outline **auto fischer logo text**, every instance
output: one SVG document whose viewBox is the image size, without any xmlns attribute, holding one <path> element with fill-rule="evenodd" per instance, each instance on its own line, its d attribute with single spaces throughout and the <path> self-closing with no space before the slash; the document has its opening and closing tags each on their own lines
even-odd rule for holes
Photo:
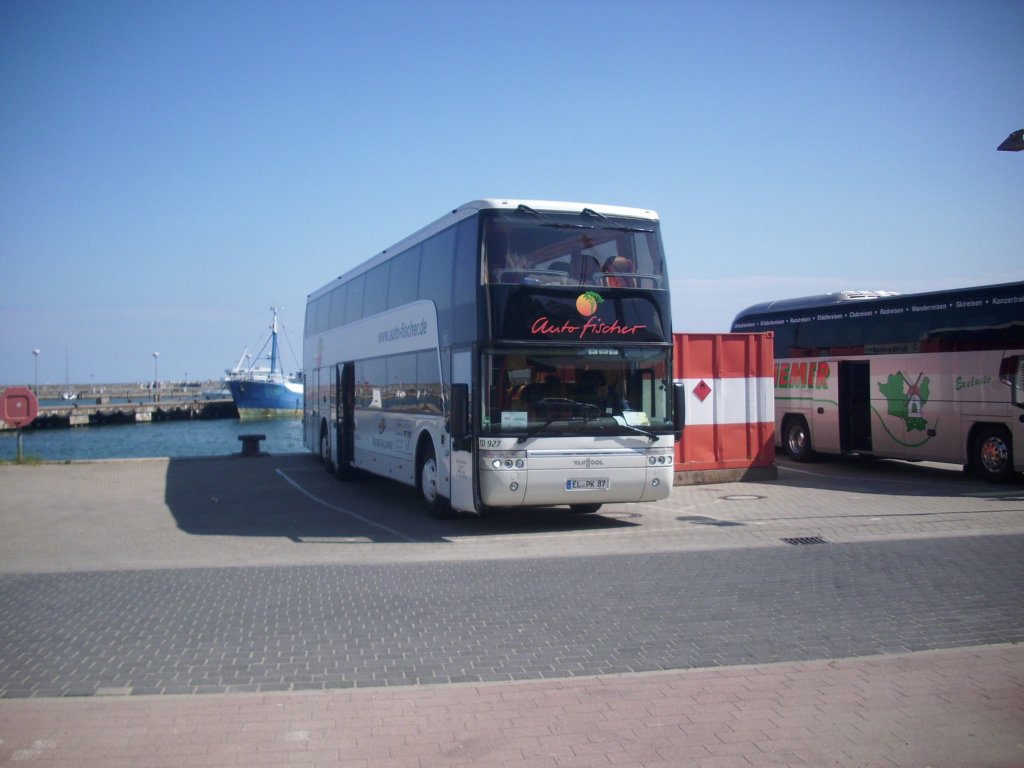
<svg viewBox="0 0 1024 768">
<path fill-rule="evenodd" d="M 595 291 L 587 291 L 577 298 L 575 306 L 581 317 L 586 318 L 581 322 L 577 320 L 552 321 L 548 316 L 540 316 L 532 323 L 531 332 L 534 336 L 561 335 L 575 335 L 580 339 L 598 336 L 608 337 L 623 336 L 631 336 L 646 328 L 646 324 L 621 324 L 618 319 L 608 322 L 594 316 L 600 303 L 605 300 Z"/>
</svg>

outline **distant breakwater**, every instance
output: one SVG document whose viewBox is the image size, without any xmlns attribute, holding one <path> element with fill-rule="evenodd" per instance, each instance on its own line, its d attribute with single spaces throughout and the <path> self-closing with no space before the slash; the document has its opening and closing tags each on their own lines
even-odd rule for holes
<svg viewBox="0 0 1024 768">
<path fill-rule="evenodd" d="M 231 398 L 203 399 L 179 399 L 163 398 L 112 402 L 103 396 L 81 399 L 58 405 L 42 404 L 37 417 L 25 430 L 55 429 L 88 426 L 202 419 L 217 419 L 238 418 L 238 412 Z M 0 422 L 0 429 L 11 429 L 7 425 Z"/>
<path fill-rule="evenodd" d="M 197 399 L 225 399 L 229 396 L 222 382 L 215 381 L 190 382 L 130 383 L 81 384 L 58 384 L 24 385 L 35 392 L 41 405 L 57 405 L 71 397 L 84 402 L 151 401 L 161 400 L 174 401 L 185 401 Z"/>
</svg>

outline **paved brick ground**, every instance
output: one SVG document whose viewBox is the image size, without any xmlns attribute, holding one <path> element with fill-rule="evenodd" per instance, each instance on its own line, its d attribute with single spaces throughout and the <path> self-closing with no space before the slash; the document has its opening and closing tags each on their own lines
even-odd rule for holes
<svg viewBox="0 0 1024 768">
<path fill-rule="evenodd" d="M 605 766 L 657 768 L 750 768 L 760 766 L 927 766 L 937 768 L 1024 766 L 1024 646 L 991 646 L 865 658 L 515 683 L 473 684 L 305 693 L 13 700 L 0 701 L 0 764 L 87 768 L 180 768 L 184 766 L 345 766 L 353 768 L 440 768 L 457 765 L 491 768 Z"/>
<path fill-rule="evenodd" d="M 284 765 L 377 766 L 771 766 L 1024 766 L 1024 506 L 1020 486 L 990 487 L 949 471 L 882 463 L 869 472 L 848 462 L 786 469 L 783 481 L 680 489 L 663 505 L 622 505 L 590 519 L 554 512 L 438 523 L 424 518 L 405 491 L 388 484 L 339 485 L 303 455 L 259 460 L 113 462 L 85 465 L 0 468 L 0 695 L 0 765 L 95 766 Z M 829 544 L 789 548 L 780 537 L 822 535 Z"/>
<path fill-rule="evenodd" d="M 652 554 L 469 562 L 124 571 L 0 576 L 0 697 L 91 695 L 110 690 L 134 694 L 223 693 L 533 679 L 853 656 L 1024 641 L 1024 537 L 1005 535 Z"/>
</svg>

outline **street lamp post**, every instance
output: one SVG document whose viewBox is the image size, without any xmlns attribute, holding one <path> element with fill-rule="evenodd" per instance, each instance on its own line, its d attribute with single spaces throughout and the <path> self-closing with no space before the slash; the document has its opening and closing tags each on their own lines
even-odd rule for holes
<svg viewBox="0 0 1024 768">
<path fill-rule="evenodd" d="M 159 383 L 158 366 L 159 352 L 152 353 L 154 361 L 154 391 L 153 400 L 159 400 Z"/>
<path fill-rule="evenodd" d="M 35 347 L 32 351 L 34 358 L 34 391 L 37 397 L 39 392 L 38 387 L 38 358 L 41 352 L 41 350 Z"/>
</svg>

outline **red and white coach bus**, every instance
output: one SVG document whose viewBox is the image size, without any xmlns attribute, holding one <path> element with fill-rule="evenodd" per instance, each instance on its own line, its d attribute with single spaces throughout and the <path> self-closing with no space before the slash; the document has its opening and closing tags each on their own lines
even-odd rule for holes
<svg viewBox="0 0 1024 768">
<path fill-rule="evenodd" d="M 732 327 L 735 332 L 774 332 L 776 441 L 794 460 L 807 461 L 817 452 L 834 454 L 852 452 L 890 458 L 960 463 L 993 480 L 1005 480 L 1024 469 L 1024 283 L 1005 284 L 905 295 L 877 292 L 849 292 L 764 303 L 745 309 L 736 316 Z"/>
<path fill-rule="evenodd" d="M 673 386 L 672 335 L 668 282 L 657 214 L 646 210 L 604 205 L 516 200 L 479 200 L 459 207 L 308 296 L 304 340 L 305 404 L 304 443 L 343 478 L 362 470 L 417 487 L 434 516 L 495 507 L 566 505 L 579 512 L 594 512 L 605 502 L 636 502 L 664 499 L 672 488 L 674 435 L 682 421 L 682 393 Z"/>
</svg>

